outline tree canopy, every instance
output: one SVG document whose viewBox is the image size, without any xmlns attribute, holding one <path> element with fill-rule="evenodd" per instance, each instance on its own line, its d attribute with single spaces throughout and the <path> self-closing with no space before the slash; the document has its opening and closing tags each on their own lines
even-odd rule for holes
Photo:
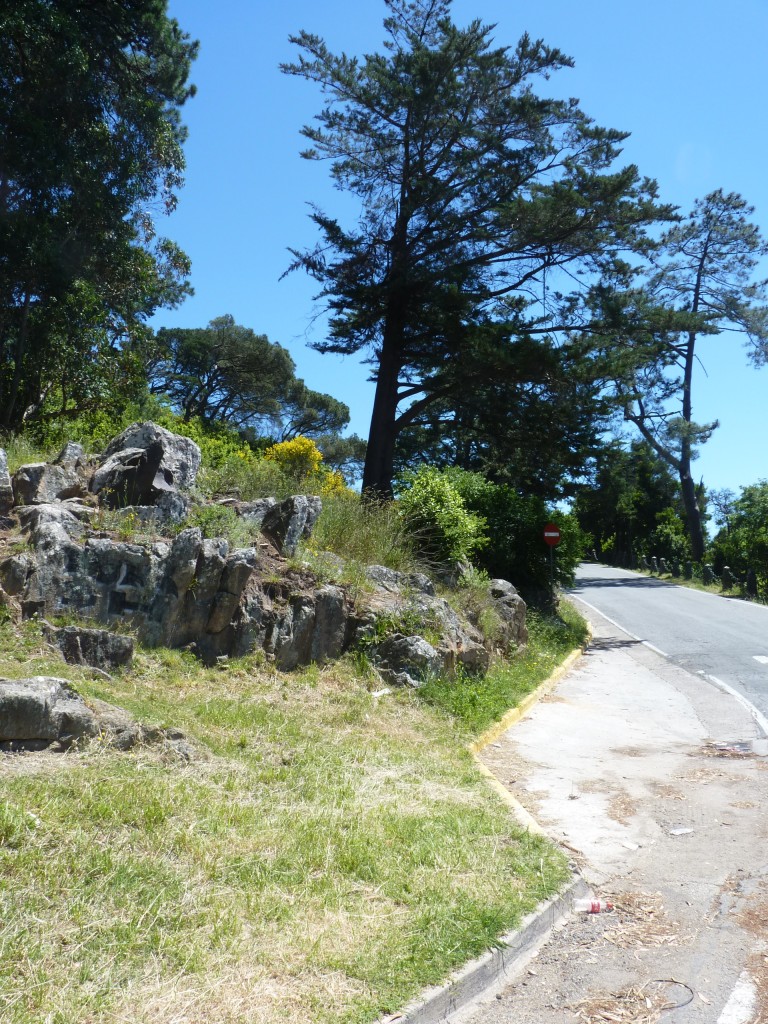
<svg viewBox="0 0 768 1024">
<path fill-rule="evenodd" d="M 195 90 L 186 81 L 198 47 L 166 13 L 166 0 L 15 0 L 0 11 L 0 427 L 14 428 L 47 412 L 66 415 L 125 401 L 127 391 L 142 380 L 141 365 L 127 351 L 124 343 L 144 334 L 147 319 L 159 306 L 176 304 L 188 291 L 189 261 L 174 244 L 157 236 L 152 217 L 158 200 L 167 211 L 173 209 L 184 166 L 180 109 Z"/>
<path fill-rule="evenodd" d="M 613 384 L 626 420 L 632 423 L 660 458 L 679 476 L 693 556 L 697 561 L 703 557 L 705 541 L 692 467 L 698 446 L 709 438 L 719 423 L 698 424 L 693 417 L 693 381 L 698 341 L 702 336 L 735 333 L 743 336 L 751 358 L 758 366 L 768 359 L 768 293 L 765 282 L 755 281 L 754 274 L 760 258 L 768 254 L 768 245 L 750 218 L 754 211 L 741 196 L 717 190 L 696 203 L 690 215 L 664 233 L 652 254 L 650 269 L 640 285 L 621 295 L 601 293 L 598 305 L 607 322 L 615 316 L 616 332 L 611 338 L 611 362 L 616 374 Z M 619 361 L 613 357 L 617 348 L 622 352 Z"/>
<path fill-rule="evenodd" d="M 330 315 L 328 338 L 316 345 L 322 351 L 368 354 L 376 386 L 363 487 L 390 494 L 397 434 L 437 408 L 461 409 L 469 388 L 515 378 L 515 347 L 521 338 L 538 341 L 550 357 L 559 347 L 553 338 L 572 321 L 572 307 L 550 285 L 570 274 L 603 272 L 627 248 L 641 247 L 645 226 L 667 212 L 656 205 L 655 183 L 640 177 L 635 166 L 612 169 L 626 134 L 596 126 L 574 100 L 553 100 L 536 95 L 532 87 L 572 61 L 559 51 L 524 35 L 514 49 L 493 47 L 492 28 L 476 20 L 460 29 L 450 19 L 450 0 L 387 0 L 385 52 L 358 58 L 333 54 L 320 37 L 303 31 L 292 39 L 302 53 L 283 70 L 318 84 L 327 102 L 313 125 L 305 126 L 306 158 L 330 161 L 333 180 L 359 202 L 358 222 L 350 228 L 317 208 L 312 215 L 321 237 L 315 249 L 294 252 L 294 264 L 315 276 Z"/>
<path fill-rule="evenodd" d="M 315 439 L 339 468 L 354 469 L 360 457 L 359 438 L 340 438 L 340 433 L 349 424 L 350 414 L 348 406 L 329 395 L 314 391 L 295 375 L 295 362 L 285 348 L 248 328 L 237 324 L 230 314 L 213 319 L 206 328 L 162 328 L 144 349 L 144 361 L 150 393 L 167 398 L 173 408 L 187 421 L 196 418 L 205 424 L 225 424 L 254 441 L 263 437 L 279 442 L 293 439 L 300 435 Z"/>
</svg>

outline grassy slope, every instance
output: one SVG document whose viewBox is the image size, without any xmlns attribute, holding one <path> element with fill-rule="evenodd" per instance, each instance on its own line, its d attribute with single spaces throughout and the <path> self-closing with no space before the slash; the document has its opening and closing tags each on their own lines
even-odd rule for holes
<svg viewBox="0 0 768 1024">
<path fill-rule="evenodd" d="M 225 1022 L 364 1022 L 400 1007 L 423 987 L 487 947 L 567 878 L 566 861 L 551 845 L 520 830 L 484 783 L 465 748 L 470 730 L 455 713 L 481 704 L 482 714 L 464 715 L 474 729 L 544 677 L 555 654 L 539 629 L 521 680 L 509 690 L 489 683 L 494 698 L 470 700 L 468 682 L 451 714 L 408 692 L 373 697 L 377 681 L 362 678 L 350 662 L 293 674 L 278 674 L 254 658 L 207 671 L 182 652 L 139 652 L 132 671 L 107 682 L 64 664 L 45 650 L 35 624 L 0 626 L 0 676 L 54 674 L 73 679 L 83 694 L 97 696 L 128 708 L 145 721 L 182 727 L 201 750 L 201 758 L 186 764 L 150 748 L 126 755 L 93 746 L 80 754 L 2 756 L 0 816 L 0 1009 L 4 1024 L 131 1022 L 135 1024 Z M 433 690 L 429 699 L 450 708 Z"/>
</svg>

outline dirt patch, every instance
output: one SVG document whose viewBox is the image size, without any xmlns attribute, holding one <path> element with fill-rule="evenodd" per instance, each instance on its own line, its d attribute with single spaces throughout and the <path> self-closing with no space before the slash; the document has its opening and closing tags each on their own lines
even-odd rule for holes
<svg viewBox="0 0 768 1024">
<path fill-rule="evenodd" d="M 611 1022 L 634 1024 L 656 1024 L 664 1012 L 684 1006 L 693 1000 L 693 991 L 686 985 L 673 979 L 660 979 L 647 982 L 643 986 L 632 987 L 624 991 L 613 993 L 604 993 L 591 996 L 570 1007 L 584 1024 L 604 1024 Z"/>
<path fill-rule="evenodd" d="M 722 743 L 706 742 L 697 751 L 692 752 L 691 756 L 695 756 L 700 755 L 706 757 L 720 758 L 742 760 L 751 759 L 755 759 L 756 755 L 748 743 L 735 742 L 731 743 Z"/>
<path fill-rule="evenodd" d="M 683 801 L 687 799 L 686 795 L 676 787 L 666 783 L 654 782 L 651 783 L 651 788 L 656 798 Z"/>
<path fill-rule="evenodd" d="M 647 756 L 648 752 L 647 748 L 636 747 L 632 746 L 611 748 L 611 752 L 622 756 L 636 758 Z"/>
<path fill-rule="evenodd" d="M 607 809 L 607 816 L 618 823 L 623 825 L 627 825 L 629 821 L 638 811 L 638 806 L 636 802 L 625 790 L 612 796 Z"/>
<path fill-rule="evenodd" d="M 677 922 L 670 920 L 664 908 L 661 893 L 631 892 L 621 892 L 607 897 L 614 903 L 615 923 L 604 932 L 604 940 L 622 948 L 652 948 L 688 944 L 694 936 L 680 934 L 680 927 Z"/>
</svg>

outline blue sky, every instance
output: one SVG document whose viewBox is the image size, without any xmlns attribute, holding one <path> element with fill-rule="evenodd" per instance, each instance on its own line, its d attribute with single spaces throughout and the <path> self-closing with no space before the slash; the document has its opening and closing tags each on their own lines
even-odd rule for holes
<svg viewBox="0 0 768 1024">
<path fill-rule="evenodd" d="M 342 195 L 331 187 L 325 165 L 300 160 L 301 130 L 322 104 L 312 84 L 280 74 L 278 64 L 295 57 L 287 36 L 304 28 L 323 36 L 333 52 L 363 53 L 382 49 L 384 5 L 378 0 L 273 3 L 266 0 L 170 0 L 169 11 L 202 46 L 192 76 L 199 93 L 183 110 L 188 130 L 186 182 L 176 212 L 157 226 L 190 254 L 195 295 L 177 310 L 161 312 L 155 325 L 199 326 L 224 313 L 289 348 L 307 385 L 334 395 L 351 406 L 352 430 L 366 437 L 373 393 L 366 368 L 355 360 L 315 354 L 306 343 L 323 337 L 323 322 L 313 301 L 314 284 L 299 272 L 279 280 L 289 261 L 288 247 L 304 247 L 316 239 L 307 215 L 310 201 L 335 214 L 349 208 Z M 768 143 L 766 136 L 768 5 L 764 0 L 646 0 L 642 5 L 610 0 L 542 0 L 528 4 L 499 0 L 453 0 L 453 20 L 462 25 L 476 17 L 493 25 L 496 44 L 513 46 L 524 30 L 574 58 L 576 68 L 560 72 L 538 91 L 578 97 L 585 112 L 602 125 L 632 132 L 624 147 L 624 159 L 658 181 L 662 199 L 689 211 L 695 199 L 716 188 L 739 192 L 756 208 L 754 218 L 768 235 Z M 751 369 L 738 337 L 723 336 L 703 342 L 694 387 L 694 417 L 699 423 L 719 418 L 721 427 L 703 449 L 694 469 L 710 488 L 738 487 L 768 476 L 768 368 Z"/>
</svg>

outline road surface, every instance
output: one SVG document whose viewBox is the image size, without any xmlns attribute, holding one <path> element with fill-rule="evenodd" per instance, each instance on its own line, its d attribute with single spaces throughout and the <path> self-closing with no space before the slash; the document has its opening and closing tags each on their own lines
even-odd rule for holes
<svg viewBox="0 0 768 1024">
<path fill-rule="evenodd" d="M 768 721 L 768 607 L 675 585 L 625 570 L 592 564 L 583 564 L 577 571 L 576 583 L 570 593 L 618 625 L 625 631 L 648 644 L 691 673 L 707 676 L 723 682 L 744 696 Z"/>
</svg>

